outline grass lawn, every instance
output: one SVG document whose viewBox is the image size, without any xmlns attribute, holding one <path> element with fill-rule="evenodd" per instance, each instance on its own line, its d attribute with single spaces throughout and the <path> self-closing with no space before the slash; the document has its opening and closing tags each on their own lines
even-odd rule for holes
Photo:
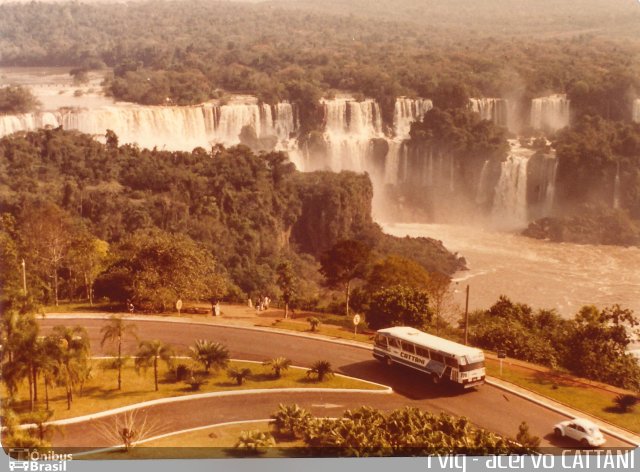
<svg viewBox="0 0 640 472">
<path fill-rule="evenodd" d="M 343 327 L 329 324 L 324 324 L 322 323 L 317 327 L 315 332 L 311 331 L 308 321 L 300 319 L 298 320 L 282 319 L 284 320 L 276 320 L 269 326 L 276 328 L 308 333 L 313 334 L 317 334 L 339 338 L 347 340 L 365 342 L 371 342 L 371 334 L 363 334 L 359 331 L 355 336 L 353 328 L 349 329 Z"/>
<path fill-rule="evenodd" d="M 46 313 L 73 313 L 96 312 L 112 311 L 116 310 L 117 306 L 109 302 L 95 302 L 92 306 L 87 302 L 75 302 L 71 303 L 65 302 L 61 302 L 58 306 L 52 305 L 46 305 L 42 307 L 41 312 Z"/>
<path fill-rule="evenodd" d="M 182 382 L 175 382 L 174 372 L 168 372 L 164 363 L 160 361 L 159 374 L 159 391 L 155 391 L 152 368 L 137 374 L 130 359 L 122 372 L 122 391 L 117 390 L 117 370 L 104 367 L 105 361 L 94 360 L 92 366 L 92 378 L 85 383 L 81 393 L 75 393 L 71 409 L 67 409 L 66 395 L 62 386 L 49 390 L 49 409 L 54 411 L 52 420 L 75 417 L 141 402 L 160 398 L 182 396 L 197 393 L 251 389 L 290 388 L 352 388 L 376 390 L 382 388 L 362 381 L 337 376 L 333 376 L 320 383 L 306 376 L 307 369 L 292 368 L 283 372 L 280 380 L 274 377 L 270 368 L 257 363 L 239 362 L 231 362 L 229 366 L 248 368 L 253 372 L 241 386 L 237 385 L 235 381 L 228 378 L 225 369 L 218 372 L 211 371 L 206 384 L 202 385 L 199 391 L 193 391 L 190 386 Z M 18 392 L 15 410 L 19 413 L 29 412 L 28 389 L 25 381 Z M 39 408 L 45 408 L 43 383 L 39 382 L 38 389 Z M 176 360 L 176 364 L 182 363 L 189 364 L 190 360 Z"/>
<path fill-rule="evenodd" d="M 587 413 L 637 433 L 640 433 L 640 415 L 637 410 L 625 413 L 616 412 L 613 401 L 617 394 L 575 382 L 567 375 L 559 375 L 552 372 L 539 372 L 506 363 L 503 364 L 503 370 L 501 376 L 498 361 L 490 359 L 487 363 L 487 371 L 488 375 L 507 381 L 565 404 L 573 408 Z"/>
<path fill-rule="evenodd" d="M 80 458 L 94 460 L 98 459 L 107 460 L 123 459 L 127 460 L 136 459 L 162 459 L 167 458 L 180 459 L 203 458 L 223 458 L 246 457 L 238 455 L 243 451 L 234 448 L 237 441 L 243 431 L 258 430 L 264 432 L 271 432 L 269 424 L 265 422 L 255 422 L 242 424 L 217 426 L 190 432 L 175 435 L 141 444 L 127 452 L 121 451 L 104 452 L 80 457 Z M 304 443 L 299 440 L 292 441 L 274 434 L 276 442 L 276 447 L 264 449 L 262 454 L 249 457 L 274 458 L 292 457 L 295 453 L 295 448 L 304 447 Z"/>
</svg>

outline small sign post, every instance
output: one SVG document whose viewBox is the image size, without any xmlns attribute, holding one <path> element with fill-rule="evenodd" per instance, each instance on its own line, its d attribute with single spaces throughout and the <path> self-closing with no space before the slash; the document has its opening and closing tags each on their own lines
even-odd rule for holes
<svg viewBox="0 0 640 472">
<path fill-rule="evenodd" d="M 182 306 L 183 303 L 181 299 L 178 299 L 176 303 L 176 308 L 178 312 L 178 316 L 180 316 L 180 313 Z"/>
<path fill-rule="evenodd" d="M 497 354 L 499 360 L 500 368 L 500 376 L 502 376 L 503 370 L 503 359 L 507 358 L 506 357 L 506 352 L 504 351 L 498 351 Z"/>
<path fill-rule="evenodd" d="M 354 337 L 357 336 L 357 327 L 361 320 L 361 318 L 359 314 L 355 314 L 353 318 L 354 330 Z"/>
</svg>

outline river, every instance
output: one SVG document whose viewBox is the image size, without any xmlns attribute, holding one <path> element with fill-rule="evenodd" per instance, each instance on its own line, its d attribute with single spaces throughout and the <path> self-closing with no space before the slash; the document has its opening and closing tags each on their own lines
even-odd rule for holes
<svg viewBox="0 0 640 472">
<path fill-rule="evenodd" d="M 450 251 L 457 252 L 467 260 L 468 270 L 454 274 L 456 300 L 463 306 L 465 286 L 470 285 L 469 307 L 473 309 L 490 307 L 503 293 L 515 301 L 529 304 L 535 308 L 554 308 L 565 317 L 572 317 L 582 306 L 591 304 L 601 307 L 617 303 L 640 316 L 640 248 L 627 248 L 611 246 L 582 245 L 535 240 L 516 234 L 498 232 L 471 227 L 436 224 L 382 224 L 385 233 L 397 236 L 423 236 L 441 240 Z"/>
</svg>

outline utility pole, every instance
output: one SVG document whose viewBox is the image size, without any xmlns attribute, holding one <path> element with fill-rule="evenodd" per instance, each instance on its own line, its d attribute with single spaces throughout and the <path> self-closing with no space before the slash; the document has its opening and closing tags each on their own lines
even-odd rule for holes
<svg viewBox="0 0 640 472">
<path fill-rule="evenodd" d="M 21 264 L 22 265 L 23 279 L 23 293 L 25 297 L 27 295 L 26 276 L 26 266 L 25 261 L 23 258 Z"/>
<path fill-rule="evenodd" d="M 465 313 L 465 317 L 464 338 L 464 344 L 468 346 L 468 323 L 469 325 L 468 316 L 469 294 L 469 290 L 470 286 L 468 285 L 467 284 L 466 291 Z"/>
</svg>

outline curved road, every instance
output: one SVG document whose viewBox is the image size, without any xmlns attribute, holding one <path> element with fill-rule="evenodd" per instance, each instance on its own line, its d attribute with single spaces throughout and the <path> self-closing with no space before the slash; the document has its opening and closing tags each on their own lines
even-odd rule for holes
<svg viewBox="0 0 640 472">
<path fill-rule="evenodd" d="M 374 360 L 369 349 L 311 338 L 225 326 L 153 321 L 135 321 L 140 339 L 158 339 L 171 344 L 178 354 L 185 353 L 195 339 L 208 339 L 225 344 L 229 349 L 232 358 L 262 361 L 279 356 L 289 357 L 294 365 L 307 366 L 320 359 L 330 361 L 336 372 L 392 386 L 394 394 L 310 393 L 267 394 L 202 399 L 154 406 L 145 409 L 149 418 L 162 419 L 156 427 L 160 434 L 221 422 L 267 418 L 276 410 L 279 403 L 297 403 L 316 414 L 324 416 L 339 416 L 345 409 L 368 405 L 384 410 L 410 406 L 436 413 L 441 412 L 468 417 L 477 425 L 505 436 L 515 436 L 522 421 L 527 421 L 531 433 L 542 438 L 542 447 L 572 447 L 572 443 L 555 439 L 551 433 L 553 425 L 566 417 L 519 397 L 489 385 L 467 391 L 433 386 L 415 371 L 400 367 L 389 368 Z M 64 436 L 58 435 L 54 438 L 54 446 L 94 447 L 110 446 L 89 423 L 85 422 L 64 426 Z M 39 322 L 45 334 L 58 324 L 83 325 L 89 333 L 93 354 L 110 354 L 113 350 L 108 345 L 100 349 L 100 330 L 106 320 L 92 319 L 46 319 Z M 137 341 L 129 339 L 124 342 L 123 352 L 130 354 L 135 353 Z M 607 437 L 607 447 L 629 447 L 626 443 L 612 437 Z"/>
</svg>

